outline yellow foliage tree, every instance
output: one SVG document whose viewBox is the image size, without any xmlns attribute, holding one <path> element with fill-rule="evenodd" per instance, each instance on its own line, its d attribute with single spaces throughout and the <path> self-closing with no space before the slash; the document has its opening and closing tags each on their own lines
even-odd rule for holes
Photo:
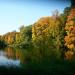
<svg viewBox="0 0 75 75">
<path fill-rule="evenodd" d="M 43 44 L 43 47 L 45 44 L 45 48 L 47 45 L 47 47 L 51 45 L 52 43 L 50 42 L 54 40 L 54 44 L 56 44 L 56 45 L 59 49 L 59 45 L 61 45 L 60 40 L 60 33 L 62 29 L 62 26 L 60 25 L 62 25 L 59 17 L 53 18 L 55 17 L 42 17 L 44 18 L 39 18 L 41 19 L 37 21 L 32 27 L 32 42 L 33 40 L 34 44 L 37 44 L 41 46 L 40 44 Z M 51 41 L 51 39 L 52 39 L 52 40 Z"/>
</svg>

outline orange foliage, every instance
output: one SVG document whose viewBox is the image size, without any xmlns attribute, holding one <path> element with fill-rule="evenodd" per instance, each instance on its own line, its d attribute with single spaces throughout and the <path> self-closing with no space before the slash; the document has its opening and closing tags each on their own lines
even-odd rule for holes
<svg viewBox="0 0 75 75">
<path fill-rule="evenodd" d="M 68 51 L 65 53 L 66 59 L 72 59 L 72 58 L 74 54 L 74 52 L 73 52 L 75 49 L 75 22 L 74 17 L 75 19 L 74 15 L 75 17 L 75 8 L 73 9 L 71 9 L 70 15 L 68 17 L 67 22 L 65 28 L 65 29 L 67 33 L 67 37 L 66 35 L 64 39 L 65 43 L 65 45 L 68 49 L 69 48 L 70 51 Z"/>
<path fill-rule="evenodd" d="M 8 33 L 2 36 L 2 38 L 7 44 L 11 45 L 15 43 L 16 41 L 16 37 L 17 39 L 16 35 L 19 33 L 17 32 L 8 32 Z"/>
<path fill-rule="evenodd" d="M 70 60 L 73 58 L 74 54 L 74 52 L 72 51 L 69 51 L 65 52 L 65 59 Z"/>
</svg>

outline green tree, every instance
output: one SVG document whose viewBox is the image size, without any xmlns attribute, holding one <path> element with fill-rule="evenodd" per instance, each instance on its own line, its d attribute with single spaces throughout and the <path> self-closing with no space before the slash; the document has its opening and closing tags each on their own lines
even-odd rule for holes
<svg viewBox="0 0 75 75">
<path fill-rule="evenodd" d="M 3 48 L 7 46 L 6 42 L 4 40 L 0 39 L 0 48 Z"/>
<path fill-rule="evenodd" d="M 19 33 L 20 37 L 20 46 L 22 47 L 26 47 L 30 45 L 31 44 L 32 32 L 32 25 L 28 26 L 25 27 L 23 25 L 20 29 L 20 35 Z"/>
</svg>

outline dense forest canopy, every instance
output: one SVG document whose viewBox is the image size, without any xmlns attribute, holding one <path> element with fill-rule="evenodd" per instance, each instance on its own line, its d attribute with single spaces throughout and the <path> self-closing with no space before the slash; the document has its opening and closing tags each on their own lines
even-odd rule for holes
<svg viewBox="0 0 75 75">
<path fill-rule="evenodd" d="M 71 6 L 74 7 L 75 7 L 75 0 L 71 0 Z"/>
<path fill-rule="evenodd" d="M 46 52 L 45 52 L 42 50 L 51 51 L 53 54 L 54 52 L 57 57 L 64 56 L 64 54 L 67 58 L 67 53 L 63 53 L 66 52 L 68 49 L 68 44 L 66 44 L 70 41 L 68 40 L 66 40 L 67 38 L 70 39 L 67 37 L 68 33 L 67 35 L 66 30 L 67 32 L 70 30 L 67 31 L 67 26 L 68 28 L 67 22 L 70 26 L 70 23 L 68 23 L 68 17 L 69 17 L 71 12 L 70 11 L 72 10 L 71 7 L 66 7 L 63 12 L 62 14 L 59 14 L 58 10 L 54 11 L 53 15 L 52 16 L 44 17 L 40 18 L 37 22 L 36 21 L 33 25 L 25 26 L 24 25 L 20 27 L 19 32 L 14 31 L 6 33 L 7 34 L 2 35 L 0 40 L 1 40 L 5 41 L 5 45 L 6 44 L 9 46 L 17 47 L 21 48 L 25 48 L 34 47 L 42 51 L 43 51 L 43 52 L 45 55 L 46 57 L 46 55 L 50 56 L 50 54 L 46 54 Z M 74 46 L 74 49 L 75 47 L 73 44 L 70 46 Z M 71 40 L 70 42 L 72 42 Z M 65 41 L 64 39 L 65 38 Z"/>
</svg>

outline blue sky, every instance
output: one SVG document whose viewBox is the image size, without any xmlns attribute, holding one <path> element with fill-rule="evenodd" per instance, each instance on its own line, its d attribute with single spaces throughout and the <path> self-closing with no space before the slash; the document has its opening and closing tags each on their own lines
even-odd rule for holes
<svg viewBox="0 0 75 75">
<path fill-rule="evenodd" d="M 70 6 L 70 1 L 68 0 L 0 0 L 0 34 L 4 34 L 8 32 L 15 31 L 13 30 L 17 30 L 21 27 L 20 26 L 24 25 L 28 25 L 32 24 L 38 20 L 39 18 L 47 16 L 51 16 L 53 11 L 57 9 L 58 9 L 60 13 L 63 12 L 64 8 L 68 6 Z"/>
</svg>

